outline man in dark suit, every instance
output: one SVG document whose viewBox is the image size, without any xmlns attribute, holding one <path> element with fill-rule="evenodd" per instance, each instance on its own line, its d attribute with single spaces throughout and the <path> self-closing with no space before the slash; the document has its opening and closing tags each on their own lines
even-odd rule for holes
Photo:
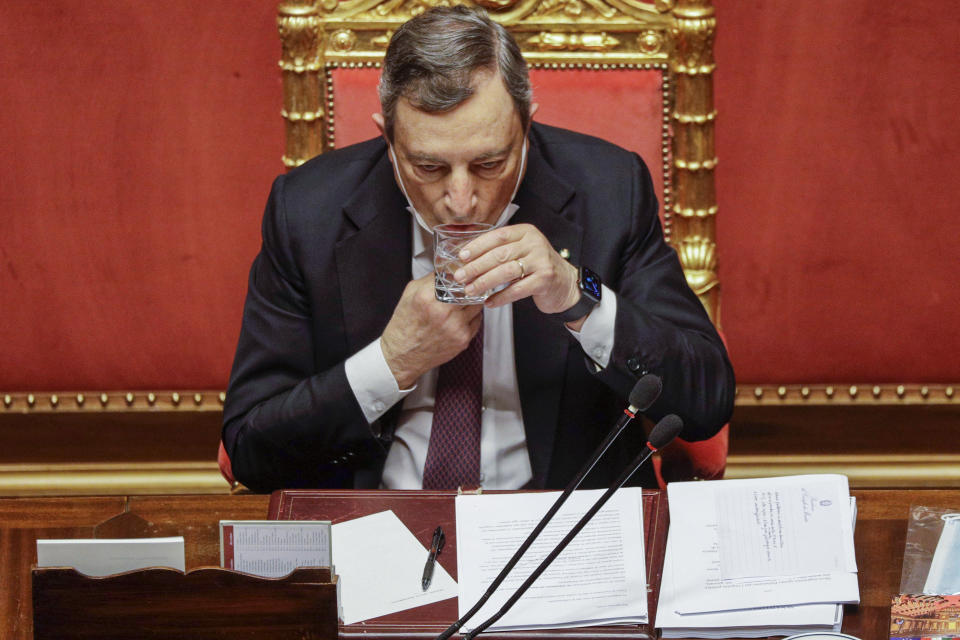
<svg viewBox="0 0 960 640">
<path fill-rule="evenodd" d="M 479 379 L 473 470 L 464 477 L 489 488 L 563 487 L 608 430 L 638 376 L 650 372 L 662 377 L 664 392 L 647 414 L 653 419 L 675 412 L 684 420 L 684 439 L 705 439 L 721 428 L 732 412 L 734 378 L 724 347 L 695 295 L 687 287 L 676 255 L 663 240 L 649 173 L 638 156 L 600 140 L 534 123 L 527 69 L 513 38 L 481 12 L 460 7 L 430 10 L 398 30 L 388 47 L 380 88 L 382 112 L 373 117 L 383 137 L 320 156 L 275 181 L 263 221 L 263 247 L 252 266 L 241 334 L 225 405 L 223 438 L 237 479 L 255 490 L 311 486 L 426 488 L 439 428 L 433 421 L 446 366 L 474 351 Z M 496 291 L 480 306 L 442 304 L 435 297 L 430 233 L 435 224 L 477 222 L 497 226 L 464 248 L 464 267 L 455 274 L 469 294 Z M 633 433 L 614 448 L 584 486 L 603 486 L 619 473 L 644 438 Z M 648 471 L 636 481 L 652 484 Z"/>
</svg>

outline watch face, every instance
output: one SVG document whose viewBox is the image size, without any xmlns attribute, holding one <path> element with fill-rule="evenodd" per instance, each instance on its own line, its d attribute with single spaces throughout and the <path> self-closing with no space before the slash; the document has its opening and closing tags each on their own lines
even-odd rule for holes
<svg viewBox="0 0 960 640">
<path fill-rule="evenodd" d="M 586 267 L 581 267 L 581 273 L 580 286 L 582 291 L 597 301 L 601 300 L 601 292 L 602 290 L 600 277 Z"/>
</svg>

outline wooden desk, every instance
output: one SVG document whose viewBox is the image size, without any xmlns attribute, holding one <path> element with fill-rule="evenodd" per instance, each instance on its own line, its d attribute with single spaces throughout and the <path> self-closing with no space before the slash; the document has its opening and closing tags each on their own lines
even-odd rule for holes
<svg viewBox="0 0 960 640">
<path fill-rule="evenodd" d="M 269 496 L 241 496 L 110 497 L 68 498 L 18 498 L 0 499 L 0 638 L 29 639 L 33 636 L 29 569 L 36 559 L 35 542 L 37 538 L 68 537 L 92 537 L 94 529 L 100 522 L 124 513 L 140 516 L 152 535 L 183 535 L 186 543 L 187 568 L 219 564 L 218 520 L 223 519 L 258 519 L 266 516 Z M 960 508 L 960 490 L 854 490 L 859 510 L 855 539 L 860 575 L 861 605 L 846 611 L 842 630 L 865 640 L 888 637 L 890 598 L 898 592 L 909 507 L 915 505 Z M 110 526 L 118 527 L 129 522 L 115 521 Z"/>
</svg>

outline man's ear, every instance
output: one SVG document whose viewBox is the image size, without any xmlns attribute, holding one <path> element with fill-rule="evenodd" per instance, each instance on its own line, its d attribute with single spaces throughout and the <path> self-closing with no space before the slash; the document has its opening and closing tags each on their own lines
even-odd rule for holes
<svg viewBox="0 0 960 640">
<path fill-rule="evenodd" d="M 370 114 L 376 126 L 384 138 L 387 139 L 385 127 L 385 120 L 382 113 L 377 112 L 372 114 Z M 389 140 L 386 141 L 389 143 Z"/>
</svg>

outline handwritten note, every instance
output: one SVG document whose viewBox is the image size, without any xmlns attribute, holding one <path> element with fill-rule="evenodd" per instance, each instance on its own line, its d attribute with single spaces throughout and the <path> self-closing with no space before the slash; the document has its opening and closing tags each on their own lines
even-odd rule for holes
<svg viewBox="0 0 960 640">
<path fill-rule="evenodd" d="M 721 574 L 724 579 L 783 576 L 856 570 L 846 562 L 850 556 L 844 546 L 836 544 L 849 529 L 849 510 L 845 496 L 838 494 L 838 487 L 833 477 L 819 478 L 813 475 L 802 484 L 720 484 L 716 490 L 716 503 L 721 565 Z"/>
</svg>

